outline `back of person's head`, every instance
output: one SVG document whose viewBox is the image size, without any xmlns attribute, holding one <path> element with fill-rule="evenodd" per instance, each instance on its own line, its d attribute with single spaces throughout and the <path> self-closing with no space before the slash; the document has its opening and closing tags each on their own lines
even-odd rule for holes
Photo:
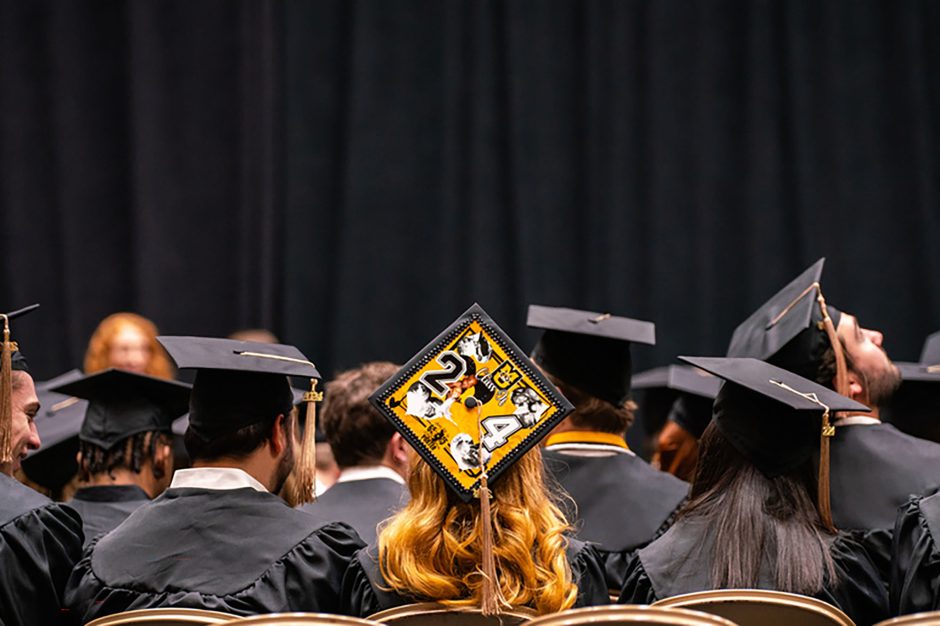
<svg viewBox="0 0 940 626">
<path fill-rule="evenodd" d="M 84 372 L 90 374 L 114 367 L 169 380 L 173 377 L 173 368 L 168 356 L 157 341 L 158 331 L 154 323 L 142 316 L 127 312 L 121 312 L 110 315 L 100 322 L 89 341 L 84 361 Z"/>
<path fill-rule="evenodd" d="M 271 415 L 253 424 L 208 439 L 199 435 L 190 427 L 184 435 L 184 444 L 188 455 L 193 462 L 202 461 L 213 461 L 221 459 L 232 459 L 237 460 L 246 458 L 259 449 L 274 436 L 274 428 L 278 415 Z M 296 413 L 292 411 L 289 415 L 285 416 L 287 431 L 292 437 L 296 418 Z"/>
<path fill-rule="evenodd" d="M 387 584 L 401 594 L 457 606 L 479 606 L 484 582 L 481 573 L 483 548 L 480 507 L 477 501 L 463 502 L 428 464 L 416 456 L 409 477 L 411 501 L 381 529 L 378 540 L 381 571 Z M 491 487 L 494 548 L 501 596 L 510 604 L 532 606 L 538 613 L 550 613 L 571 607 L 578 596 L 566 555 L 568 522 L 545 485 L 540 451 L 534 447 L 501 474 Z"/>
<path fill-rule="evenodd" d="M 154 478 L 158 481 L 167 478 L 172 469 L 172 465 L 167 465 L 167 461 L 172 461 L 170 450 L 172 443 L 171 434 L 154 431 L 146 431 L 134 434 L 106 449 L 87 441 L 79 441 L 79 477 L 81 481 L 90 481 L 100 476 L 110 475 L 116 470 L 124 469 L 136 474 L 141 474 L 145 467 L 149 466 Z"/>
<path fill-rule="evenodd" d="M 679 518 L 700 518 L 707 522 L 713 538 L 711 583 L 714 588 L 757 588 L 762 560 L 769 557 L 775 562 L 774 576 L 777 590 L 808 595 L 816 594 L 826 583 L 835 584 L 834 564 L 824 538 L 826 533 L 816 503 L 816 477 L 811 459 L 786 473 L 769 477 L 741 455 L 713 421 L 706 429 L 700 442 L 698 464 L 689 501 Z"/>
<path fill-rule="evenodd" d="M 398 371 L 399 366 L 389 362 L 372 362 L 342 373 L 326 385 L 325 397 L 319 416 L 319 423 L 340 468 L 377 464 L 382 460 L 389 442 L 396 431 L 390 422 L 375 409 L 369 401 L 369 397 L 382 384 Z"/>
<path fill-rule="evenodd" d="M 633 423 L 637 406 L 633 400 L 628 399 L 618 406 L 608 401 L 595 396 L 565 382 L 553 375 L 546 373 L 547 378 L 551 381 L 574 406 L 574 410 L 566 419 L 576 428 L 620 435 L 624 435 Z"/>
</svg>

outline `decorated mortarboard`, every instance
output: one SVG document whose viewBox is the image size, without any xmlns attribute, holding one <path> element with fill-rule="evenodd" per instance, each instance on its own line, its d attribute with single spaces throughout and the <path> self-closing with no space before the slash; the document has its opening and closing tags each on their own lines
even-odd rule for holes
<svg viewBox="0 0 940 626">
<path fill-rule="evenodd" d="M 411 444 L 427 463 L 431 465 L 461 499 L 468 502 L 475 496 L 484 473 L 490 482 L 532 447 L 572 410 L 571 405 L 479 305 L 474 304 L 403 366 L 397 374 L 381 386 L 369 399 L 373 404 Z"/>
<path fill-rule="evenodd" d="M 315 405 L 323 396 L 316 389 L 320 374 L 314 364 L 297 348 L 291 345 L 241 341 L 217 338 L 176 336 L 162 336 L 157 338 L 180 369 L 197 369 L 190 399 L 189 429 L 204 440 L 211 440 L 280 414 L 288 415 L 295 404 L 289 377 L 301 377 L 310 380 L 310 390 L 303 395 L 307 404 L 306 421 L 300 454 L 295 464 L 290 493 L 283 494 L 292 506 L 312 500 L 315 477 L 315 438 L 316 426 Z"/>
<path fill-rule="evenodd" d="M 106 450 L 134 435 L 144 432 L 169 432 L 173 421 L 187 411 L 191 387 L 187 384 L 163 379 L 119 369 L 110 368 L 52 388 L 56 392 L 87 400 L 88 404 L 79 434 L 80 441 L 94 445 Z"/>
<path fill-rule="evenodd" d="M 721 385 L 721 379 L 703 370 L 693 367 L 681 365 L 670 365 L 645 371 L 633 377 L 632 385 L 634 389 L 644 390 L 640 411 L 649 432 L 654 432 L 662 428 L 666 420 L 674 421 L 699 439 L 711 420 L 713 401 Z"/>
<path fill-rule="evenodd" d="M 768 300 L 735 329 L 727 353 L 727 357 L 749 357 L 763 360 L 808 378 L 814 378 L 822 357 L 831 346 L 835 352 L 837 371 L 836 391 L 846 392 L 845 361 L 836 333 L 841 314 L 838 310 L 826 304 L 820 283 L 825 261 L 821 258 Z"/>
<path fill-rule="evenodd" d="M 88 403 L 84 400 L 52 391 L 50 389 L 83 378 L 83 373 L 77 368 L 51 379 L 36 383 L 35 388 L 41 407 L 34 419 L 34 423 L 41 441 L 41 447 L 37 450 L 31 451 L 22 464 L 22 469 L 30 480 L 49 489 L 56 491 L 66 484 L 78 471 L 76 456 L 79 448 L 78 435 Z"/>
<path fill-rule="evenodd" d="M 831 527 L 828 472 L 829 458 L 829 439 L 836 431 L 830 422 L 831 413 L 838 411 L 870 412 L 868 407 L 787 370 L 753 358 L 679 357 L 683 361 L 713 374 L 725 380 L 715 400 L 713 411 L 716 425 L 737 451 L 768 477 L 774 477 L 794 469 L 809 460 L 819 451 L 819 507 L 824 523 Z"/>
<path fill-rule="evenodd" d="M 940 331 L 929 336 L 925 341 L 919 362 L 895 362 L 901 375 L 902 383 L 883 408 L 882 417 L 903 431 L 914 436 L 934 441 L 940 442 L 940 383 Z"/>
<path fill-rule="evenodd" d="M 11 339 L 10 320 L 27 314 L 37 309 L 40 305 L 35 304 L 1 315 L 3 337 L 0 346 L 0 463 L 9 463 L 13 461 L 12 410 L 12 371 L 18 371 L 29 372 L 28 364 L 17 343 Z"/>
<path fill-rule="evenodd" d="M 595 312 L 565 308 L 529 305 L 527 325 L 544 331 L 532 351 L 532 358 L 541 368 L 564 382 L 615 405 L 620 405 L 630 397 L 632 362 L 630 351 L 630 343 L 655 344 L 655 325 L 650 322 Z"/>
</svg>

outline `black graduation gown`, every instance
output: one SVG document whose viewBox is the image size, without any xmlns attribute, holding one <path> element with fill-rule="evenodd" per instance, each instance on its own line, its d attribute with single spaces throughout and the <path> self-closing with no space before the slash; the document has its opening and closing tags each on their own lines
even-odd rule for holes
<svg viewBox="0 0 940 626">
<path fill-rule="evenodd" d="M 899 511 L 894 530 L 894 540 L 892 549 L 890 587 L 891 614 L 900 615 L 940 609 L 940 550 L 935 540 L 940 534 L 940 493 L 929 497 L 912 499 Z"/>
<path fill-rule="evenodd" d="M 681 519 L 660 538 L 637 552 L 629 567 L 619 602 L 629 604 L 649 604 L 664 598 L 699 591 L 710 590 L 711 560 L 713 537 L 706 523 L 698 520 Z M 815 597 L 840 608 L 860 626 L 869 625 L 888 617 L 888 598 L 882 582 L 864 547 L 846 533 L 840 533 L 829 540 L 830 552 L 834 561 L 838 584 L 825 586 Z M 772 565 L 765 560 L 761 570 L 758 588 L 774 589 Z"/>
<path fill-rule="evenodd" d="M 577 512 L 568 511 L 569 517 L 578 529 L 578 538 L 595 544 L 604 562 L 609 589 L 619 590 L 622 586 L 627 566 L 633 553 L 659 536 L 669 527 L 676 511 L 688 496 L 689 484 L 673 476 L 655 469 L 638 457 L 630 454 L 591 457 L 568 454 L 548 448 L 542 452 L 546 469 L 571 496 L 577 507 Z"/>
<path fill-rule="evenodd" d="M 373 544 L 369 548 L 359 551 L 347 570 L 343 581 L 341 606 L 342 613 L 360 617 L 366 617 L 383 610 L 416 602 L 435 600 L 402 596 L 388 589 L 378 565 L 378 547 Z M 570 538 L 566 553 L 572 572 L 572 579 L 578 586 L 578 594 L 575 607 L 609 604 L 609 595 L 604 576 L 603 565 L 595 549 L 587 544 Z"/>
<path fill-rule="evenodd" d="M 80 514 L 82 518 L 86 545 L 99 535 L 109 532 L 115 528 L 140 506 L 151 500 L 143 489 L 134 485 L 108 486 L 96 486 L 79 489 L 68 504 Z"/>
<path fill-rule="evenodd" d="M 0 473 L 0 626 L 57 624 L 64 621 L 64 592 L 69 575 L 75 563 L 81 556 L 83 537 L 81 521 L 78 515 L 68 507 L 53 502 L 5 474 Z"/>
<path fill-rule="evenodd" d="M 940 444 L 916 438 L 901 432 L 889 424 L 839 426 L 831 440 L 830 483 L 832 515 L 836 527 L 850 532 L 866 546 L 886 585 L 890 574 L 891 535 L 898 509 L 913 496 L 928 495 L 940 490 Z"/>
<path fill-rule="evenodd" d="M 336 483 L 312 503 L 304 505 L 300 508 L 321 520 L 344 522 L 353 527 L 366 544 L 376 543 L 377 537 L 376 526 L 389 517 L 406 504 L 409 497 L 407 488 L 400 483 L 389 478 L 374 478 L 354 481 Z"/>
<path fill-rule="evenodd" d="M 278 496 L 248 488 L 217 490 L 194 488 L 171 488 L 158 498 L 138 508 L 118 528 L 90 543 L 70 578 L 65 602 L 85 621 L 126 610 L 171 606 L 214 610 L 240 615 L 293 611 L 336 612 L 343 573 L 355 552 L 364 545 L 352 529 L 341 523 L 319 526 L 311 515 L 288 507 Z"/>
</svg>

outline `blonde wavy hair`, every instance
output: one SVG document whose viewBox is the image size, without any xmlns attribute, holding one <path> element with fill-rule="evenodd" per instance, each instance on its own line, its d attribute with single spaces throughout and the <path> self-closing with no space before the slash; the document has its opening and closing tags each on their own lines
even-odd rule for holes
<svg viewBox="0 0 940 626">
<path fill-rule="evenodd" d="M 94 332 L 89 342 L 84 361 L 84 370 L 87 375 L 111 367 L 109 355 L 112 343 L 121 330 L 129 326 L 134 327 L 147 337 L 151 355 L 145 373 L 151 376 L 167 379 L 173 379 L 173 365 L 161 345 L 157 342 L 158 330 L 155 324 L 143 316 L 127 312 L 120 312 L 111 315 L 102 320 Z"/>
<path fill-rule="evenodd" d="M 380 569 L 388 586 L 401 595 L 438 601 L 451 606 L 480 606 L 483 584 L 481 523 L 479 502 L 461 502 L 426 462 L 415 456 L 409 478 L 411 502 L 381 528 L 378 539 Z M 578 591 L 566 556 L 568 523 L 545 484 L 539 448 L 533 448 L 502 474 L 491 489 L 492 497 L 493 539 L 499 589 L 504 600 L 514 606 L 531 606 L 541 615 L 569 608 L 575 603 Z"/>
</svg>

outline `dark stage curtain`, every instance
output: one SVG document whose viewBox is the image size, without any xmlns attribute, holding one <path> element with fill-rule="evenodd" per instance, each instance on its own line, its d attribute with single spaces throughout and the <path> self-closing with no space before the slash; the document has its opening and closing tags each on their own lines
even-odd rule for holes
<svg viewBox="0 0 940 626">
<path fill-rule="evenodd" d="M 308 352 L 326 374 L 370 359 L 404 360 L 476 300 L 527 349 L 536 336 L 523 327 L 529 302 L 589 308 L 653 320 L 658 324 L 658 346 L 635 350 L 637 367 L 671 362 L 676 354 L 723 354 L 734 325 L 818 256 L 828 257 L 823 289 L 831 303 L 885 332 L 892 356 L 915 359 L 924 336 L 940 326 L 940 38 L 940 5 L 934 2 L 737 1 L 307 1 L 0 2 L 0 281 L 0 304 L 10 308 L 41 300 L 44 310 L 18 325 L 18 335 L 42 378 L 78 364 L 88 336 L 101 316 L 116 310 L 131 309 L 153 318 L 164 332 L 223 335 L 241 326 L 265 325 Z"/>
</svg>

